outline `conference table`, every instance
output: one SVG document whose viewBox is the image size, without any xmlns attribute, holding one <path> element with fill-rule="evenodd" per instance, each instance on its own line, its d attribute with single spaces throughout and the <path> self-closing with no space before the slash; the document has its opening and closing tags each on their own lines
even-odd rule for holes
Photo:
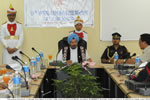
<svg viewBox="0 0 150 100">
<path fill-rule="evenodd" d="M 48 69 L 43 69 L 41 72 L 42 74 L 38 79 L 34 80 L 32 80 L 29 86 L 30 88 L 29 87 L 30 91 L 30 96 L 26 97 L 22 97 L 25 98 L 30 98 L 43 97 L 41 95 L 43 94 L 41 93 L 43 89 L 44 81 L 47 70 Z"/>
<path fill-rule="evenodd" d="M 118 70 L 114 69 L 114 65 L 112 64 L 96 64 L 95 66 L 90 68 L 89 70 L 91 70 L 94 75 L 95 76 L 99 77 L 98 80 L 98 82 L 100 82 L 102 87 L 104 88 L 104 97 L 107 98 L 150 98 L 150 96 L 145 96 L 138 94 L 131 90 L 127 88 L 127 86 L 125 84 L 125 80 L 129 79 L 124 75 L 119 75 L 119 74 Z M 34 79 L 31 83 L 30 88 L 30 96 L 23 98 L 57 98 L 57 93 L 55 91 L 56 88 L 53 85 L 53 80 L 51 79 L 57 79 L 56 69 L 57 71 L 58 69 L 58 67 L 54 66 L 48 66 L 47 68 L 42 70 L 42 74 L 40 78 L 38 80 L 34 81 Z M 106 91 L 105 89 L 106 87 Z"/>
</svg>

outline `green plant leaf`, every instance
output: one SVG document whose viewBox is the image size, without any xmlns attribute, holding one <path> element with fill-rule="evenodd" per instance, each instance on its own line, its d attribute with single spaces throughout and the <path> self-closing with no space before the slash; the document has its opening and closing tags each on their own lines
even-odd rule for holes
<svg viewBox="0 0 150 100">
<path fill-rule="evenodd" d="M 90 97 L 94 98 L 103 97 L 102 92 L 101 94 L 102 90 L 99 83 L 96 82 L 97 77 L 93 76 L 87 72 L 82 68 L 81 64 L 75 63 L 70 66 L 66 67 L 60 70 L 62 71 L 70 77 L 65 78 L 67 79 L 61 80 L 54 80 L 54 84 L 52 85 L 56 86 L 57 91 L 61 92 L 62 96 L 66 98 L 92 98 Z"/>
</svg>

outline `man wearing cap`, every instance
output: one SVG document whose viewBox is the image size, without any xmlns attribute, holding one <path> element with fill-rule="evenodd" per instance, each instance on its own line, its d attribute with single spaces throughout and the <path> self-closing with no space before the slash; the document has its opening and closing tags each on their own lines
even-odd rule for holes
<svg viewBox="0 0 150 100">
<path fill-rule="evenodd" d="M 77 63 L 75 62 L 80 63 L 81 63 L 85 61 L 91 61 L 89 62 L 93 61 L 89 58 L 87 51 L 84 47 L 78 45 L 79 39 L 79 38 L 77 34 L 72 34 L 70 35 L 69 35 L 67 40 L 69 45 L 69 46 L 64 47 L 59 53 L 57 57 L 57 60 L 65 62 L 67 62 L 67 64 L 72 65 L 72 63 Z"/>
<path fill-rule="evenodd" d="M 87 42 L 88 38 L 88 36 L 86 32 L 82 30 L 83 26 L 83 21 L 80 17 L 79 15 L 74 22 L 75 28 L 75 30 L 70 32 L 70 34 L 76 34 L 81 38 Z"/>
<path fill-rule="evenodd" d="M 1 32 L 0 36 L 1 42 L 4 48 L 3 51 L 3 64 L 7 64 L 14 63 L 16 62 L 12 60 L 12 56 L 16 56 L 21 57 L 19 53 L 19 51 L 24 39 L 24 35 L 22 26 L 19 22 L 15 21 L 17 11 L 11 6 L 13 5 L 10 5 L 10 7 L 7 12 L 8 21 L 4 23 L 1 27 Z"/>
<path fill-rule="evenodd" d="M 101 57 L 101 62 L 104 63 L 114 63 L 114 55 L 116 51 L 119 57 L 119 59 L 127 59 L 130 55 L 128 52 L 128 51 L 125 46 L 121 46 L 120 43 L 120 39 L 121 35 L 120 34 L 116 32 L 117 33 L 113 33 L 112 36 L 112 41 L 113 45 L 112 46 L 108 46 L 105 50 L 102 56 Z"/>
</svg>

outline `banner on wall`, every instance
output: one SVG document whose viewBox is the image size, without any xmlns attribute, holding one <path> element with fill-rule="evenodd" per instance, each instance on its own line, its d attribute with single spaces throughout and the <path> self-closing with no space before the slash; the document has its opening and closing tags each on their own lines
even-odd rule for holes
<svg viewBox="0 0 150 100">
<path fill-rule="evenodd" d="M 90 27 L 94 25 L 94 0 L 24 0 L 24 13 L 25 23 L 25 27 L 70 27 L 74 26 L 74 21 L 78 15 L 79 16 L 84 20 L 84 26 L 86 26 Z"/>
</svg>

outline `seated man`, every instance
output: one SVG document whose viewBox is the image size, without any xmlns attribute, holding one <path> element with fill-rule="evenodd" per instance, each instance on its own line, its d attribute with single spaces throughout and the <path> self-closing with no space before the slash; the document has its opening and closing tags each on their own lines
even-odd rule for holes
<svg viewBox="0 0 150 100">
<path fill-rule="evenodd" d="M 112 34 L 113 40 L 112 38 L 113 45 L 106 48 L 102 56 L 101 57 L 101 62 L 104 63 L 112 63 L 110 64 L 114 63 L 114 56 L 115 52 L 117 52 L 119 57 L 119 59 L 127 59 L 130 55 L 128 52 L 128 51 L 125 46 L 122 46 L 118 43 L 120 43 L 120 39 L 121 35 L 118 33 L 114 33 Z"/>
<path fill-rule="evenodd" d="M 57 60 L 61 61 L 65 61 L 68 63 L 66 64 L 72 65 L 72 63 L 79 62 L 77 63 L 81 63 L 88 60 L 89 61 L 91 62 L 92 61 L 89 57 L 87 51 L 83 46 L 79 46 L 78 44 L 79 40 L 79 38 L 77 34 L 73 34 L 69 35 L 69 36 L 67 40 L 69 45 L 69 46 L 64 47 L 59 53 L 57 57 Z"/>
<path fill-rule="evenodd" d="M 145 33 L 145 34 L 140 35 L 139 44 L 140 48 L 143 50 L 143 54 L 139 57 L 141 61 L 141 63 L 146 62 L 150 62 L 150 34 Z M 133 59 L 129 59 L 127 62 L 127 63 L 134 64 L 136 63 L 136 59 L 134 57 Z M 117 62 L 122 63 L 124 62 L 120 60 Z"/>
</svg>

